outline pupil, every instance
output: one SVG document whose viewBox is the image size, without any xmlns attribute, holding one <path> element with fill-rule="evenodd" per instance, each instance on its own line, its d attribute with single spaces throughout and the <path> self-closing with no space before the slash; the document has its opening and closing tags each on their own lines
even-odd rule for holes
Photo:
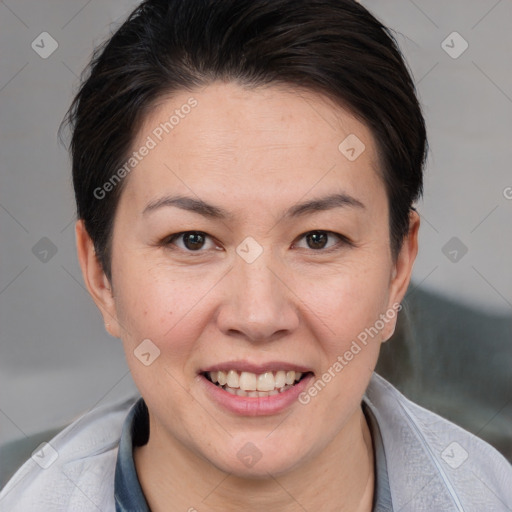
<svg viewBox="0 0 512 512">
<path fill-rule="evenodd" d="M 196 249 L 200 249 L 204 242 L 204 236 L 200 233 L 196 232 L 192 232 L 184 235 L 184 240 L 185 246 L 189 249 L 193 250 Z"/>
<path fill-rule="evenodd" d="M 325 247 L 325 246 L 327 242 L 327 234 L 324 232 L 319 231 L 315 231 L 307 235 L 307 237 L 308 245 L 313 249 L 319 249 Z"/>
</svg>

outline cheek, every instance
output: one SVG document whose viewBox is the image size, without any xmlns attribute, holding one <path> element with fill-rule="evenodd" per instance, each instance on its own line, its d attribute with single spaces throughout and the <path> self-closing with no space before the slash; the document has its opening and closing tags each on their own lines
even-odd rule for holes
<svg viewBox="0 0 512 512">
<path fill-rule="evenodd" d="M 143 339 L 150 339 L 163 353 L 165 349 L 171 349 L 174 358 L 180 358 L 198 336 L 201 328 L 201 299 L 207 292 L 209 287 L 206 281 L 199 282 L 192 279 L 176 278 L 176 273 L 172 277 L 171 272 L 162 268 L 145 266 L 141 262 L 125 261 L 117 266 L 116 307 L 118 318 L 124 332 L 123 339 L 126 348 L 133 350 Z"/>
<path fill-rule="evenodd" d="M 361 261 L 339 267 L 336 271 L 322 276 L 316 276 L 309 279 L 302 279 L 296 293 L 308 308 L 317 318 L 316 325 L 320 326 L 324 334 L 319 337 L 337 349 L 340 345 L 355 339 L 360 332 L 374 324 L 381 313 L 385 313 L 389 292 L 389 275 L 388 266 L 384 260 L 380 264 L 362 265 Z"/>
</svg>

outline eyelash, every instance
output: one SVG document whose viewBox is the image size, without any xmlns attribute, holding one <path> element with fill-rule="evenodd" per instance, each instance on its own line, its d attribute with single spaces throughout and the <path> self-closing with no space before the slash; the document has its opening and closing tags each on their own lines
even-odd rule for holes
<svg viewBox="0 0 512 512">
<path fill-rule="evenodd" d="M 314 249 L 308 248 L 310 251 L 327 254 L 341 249 L 342 248 L 347 246 L 354 247 L 354 243 L 349 240 L 348 238 L 341 234 L 326 230 L 312 230 L 299 235 L 298 240 L 304 239 L 307 235 L 315 233 L 327 234 L 329 236 L 333 236 L 338 239 L 338 243 L 326 249 Z M 195 234 L 202 235 L 211 240 L 214 240 L 211 236 L 204 232 L 200 231 L 184 231 L 169 236 L 162 240 L 161 245 L 169 248 L 169 246 L 173 245 L 176 240 L 188 234 Z M 189 254 L 200 254 L 207 251 L 202 249 L 202 248 L 195 251 L 185 248 L 177 247 L 177 250 L 180 250 Z"/>
</svg>

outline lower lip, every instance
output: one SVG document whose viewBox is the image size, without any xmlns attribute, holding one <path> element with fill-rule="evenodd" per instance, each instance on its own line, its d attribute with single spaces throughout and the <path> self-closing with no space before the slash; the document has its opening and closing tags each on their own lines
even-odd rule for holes
<svg viewBox="0 0 512 512">
<path fill-rule="evenodd" d="M 298 396 L 306 389 L 313 378 L 313 374 L 309 374 L 292 387 L 281 393 L 265 397 L 245 397 L 233 395 L 210 381 L 204 375 L 200 374 L 199 381 L 204 388 L 206 393 L 212 400 L 223 408 L 229 411 L 240 415 L 251 416 L 270 415 L 279 413 L 298 401 Z"/>
</svg>

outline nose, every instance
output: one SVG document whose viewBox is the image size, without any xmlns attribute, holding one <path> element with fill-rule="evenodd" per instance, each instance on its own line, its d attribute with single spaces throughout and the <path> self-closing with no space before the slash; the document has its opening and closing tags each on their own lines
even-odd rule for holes
<svg viewBox="0 0 512 512">
<path fill-rule="evenodd" d="M 264 252 L 254 261 L 249 263 L 237 255 L 233 269 L 227 276 L 223 283 L 225 299 L 220 307 L 217 316 L 217 326 L 224 334 L 245 339 L 251 342 L 264 342 L 273 341 L 294 331 L 299 326 L 299 310 L 297 306 L 296 299 L 284 269 L 277 262 L 272 260 L 269 250 Z"/>
</svg>

